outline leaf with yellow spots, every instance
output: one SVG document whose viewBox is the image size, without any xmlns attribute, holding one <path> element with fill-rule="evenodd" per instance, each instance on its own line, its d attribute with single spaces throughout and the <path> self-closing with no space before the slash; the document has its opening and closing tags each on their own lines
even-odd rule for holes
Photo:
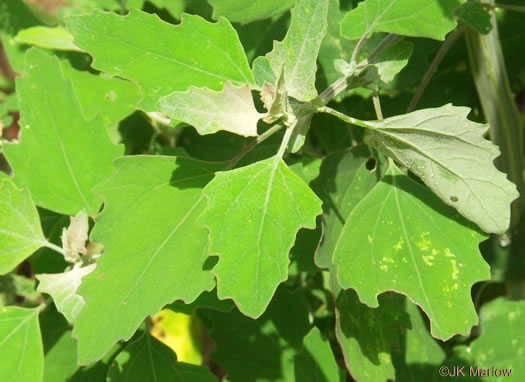
<svg viewBox="0 0 525 382">
<path fill-rule="evenodd" d="M 489 267 L 480 255 L 478 243 L 486 237 L 450 207 L 441 202 L 431 191 L 402 173 L 395 165 L 391 164 L 382 179 L 359 201 L 342 198 L 341 194 L 353 195 L 361 191 L 363 181 L 347 183 L 348 188 L 334 187 L 323 198 L 332 201 L 334 210 L 342 209 L 337 219 L 325 220 L 326 232 L 330 233 L 321 244 L 317 259 L 331 259 L 337 268 L 337 280 L 343 289 L 354 288 L 362 302 L 372 307 L 378 307 L 377 295 L 390 290 L 404 294 L 423 309 L 431 321 L 431 334 L 438 338 L 447 339 L 457 333 L 468 334 L 472 326 L 477 324 L 478 318 L 471 300 L 470 290 L 473 283 L 490 278 Z M 333 229 L 332 224 L 338 225 L 337 231 Z M 335 180 L 341 175 L 335 172 Z"/>
</svg>

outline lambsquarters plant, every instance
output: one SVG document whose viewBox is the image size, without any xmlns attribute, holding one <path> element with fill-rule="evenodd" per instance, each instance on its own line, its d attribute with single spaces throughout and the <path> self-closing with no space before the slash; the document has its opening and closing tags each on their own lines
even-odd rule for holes
<svg viewBox="0 0 525 382">
<path fill-rule="evenodd" d="M 525 84 L 524 72 L 506 71 L 497 27 L 508 33 L 508 16 L 525 22 L 521 5 L 459 0 L 361 0 L 231 0 L 71 1 L 51 15 L 17 0 L 1 1 L 0 34 L 12 71 L 2 77 L 0 114 L 5 131 L 15 132 L 13 140 L 3 139 L 1 149 L 9 166 L 0 176 L 0 269 L 3 287 L 0 315 L 0 381 L 9 381 L 255 381 L 432 381 L 465 366 L 464 372 L 488 380 L 525 381 L 525 309 L 518 279 L 508 276 L 513 269 L 523 271 L 518 190 L 523 191 L 523 127 L 512 93 Z"/>
</svg>

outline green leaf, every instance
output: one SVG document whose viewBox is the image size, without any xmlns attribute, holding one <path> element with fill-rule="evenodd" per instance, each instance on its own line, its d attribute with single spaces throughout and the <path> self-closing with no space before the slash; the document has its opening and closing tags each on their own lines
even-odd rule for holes
<svg viewBox="0 0 525 382">
<path fill-rule="evenodd" d="M 111 77 L 103 74 L 99 75 L 94 75 L 88 72 L 74 70 L 69 61 L 61 61 L 64 77 L 70 79 L 83 112 L 86 118 L 90 120 L 96 118 L 98 114 L 103 120 L 105 125 L 109 127 L 119 122 L 134 112 L 141 98 L 141 94 L 138 88 L 134 83 L 115 77 Z"/>
<path fill-rule="evenodd" d="M 273 71 L 267 56 L 260 56 L 254 60 L 253 65 L 253 73 L 256 83 L 262 88 L 265 82 L 272 84 L 276 84 L 279 74 L 275 75 Z"/>
<path fill-rule="evenodd" d="M 330 268 L 332 264 L 332 256 L 337 242 L 346 220 L 355 207 L 370 191 L 376 185 L 378 177 L 376 173 L 368 172 L 366 165 L 369 160 L 372 164 L 375 160 L 366 146 L 362 145 L 351 149 L 330 154 L 322 161 L 319 178 L 312 182 L 312 187 L 323 201 L 323 241 L 316 254 L 315 261 L 320 268 Z"/>
<path fill-rule="evenodd" d="M 213 25 L 200 17 L 185 14 L 181 25 L 175 26 L 162 21 L 156 16 L 132 9 L 127 16 L 120 16 L 114 13 L 96 12 L 90 15 L 76 16 L 67 19 L 68 30 L 74 35 L 74 44 L 89 52 L 94 58 L 93 68 L 134 81 L 142 91 L 143 97 L 139 107 L 146 111 L 155 111 L 159 98 L 175 91 L 186 91 L 190 85 L 220 90 L 227 80 L 238 86 L 246 84 L 254 87 L 254 80 L 243 49 L 236 32 L 228 21 L 223 18 Z"/>
<path fill-rule="evenodd" d="M 5 381 L 28 382 L 35 382 L 42 381 L 44 368 L 44 358 L 43 349 L 38 320 L 38 309 L 26 309 L 15 307 L 0 308 L 0 354 L 2 365 L 0 369 L 0 380 Z"/>
<path fill-rule="evenodd" d="M 330 346 L 330 343 L 322 338 L 321 333 L 318 328 L 314 327 L 304 339 L 304 347 L 300 353 L 296 356 L 294 364 L 295 368 L 295 382 L 330 381 L 335 382 L 341 380 L 338 367 Z"/>
<path fill-rule="evenodd" d="M 392 362 L 392 351 L 402 340 L 407 327 L 410 327 L 409 319 L 403 308 L 405 300 L 402 296 L 391 293 L 380 295 L 378 307 L 373 309 L 359 302 L 359 298 L 354 290 L 341 290 L 335 279 L 335 274 L 331 274 L 332 291 L 336 297 L 336 335 L 344 356 L 345 363 L 352 376 L 358 381 L 383 382 L 387 380 L 394 380 L 395 372 Z"/>
<path fill-rule="evenodd" d="M 393 80 L 396 75 L 408 64 L 408 61 L 412 54 L 414 45 L 412 43 L 404 41 L 398 41 L 387 49 L 377 55 L 374 65 L 377 67 L 380 78 L 382 82 L 387 83 Z"/>
<path fill-rule="evenodd" d="M 0 274 L 4 274 L 10 271 L 34 252 L 46 243 L 40 224 L 38 213 L 28 190 L 19 191 L 9 178 L 0 180 Z"/>
<path fill-rule="evenodd" d="M 79 363 L 85 364 L 100 358 L 121 338 L 129 339 L 146 316 L 156 314 L 165 305 L 179 299 L 191 304 L 204 290 L 213 290 L 215 282 L 206 262 L 208 255 L 208 243 L 206 230 L 195 225 L 195 221 L 204 208 L 205 202 L 200 191 L 222 165 L 196 161 L 188 158 L 153 156 L 137 156 L 118 159 L 115 163 L 118 169 L 117 173 L 94 190 L 106 200 L 104 210 L 97 218 L 96 224 L 91 236 L 91 241 L 105 245 L 104 254 L 98 259 L 96 271 L 85 278 L 77 293 L 86 299 L 86 306 L 76 320 L 73 335 L 79 340 Z"/>
<path fill-rule="evenodd" d="M 37 205 L 63 214 L 74 215 L 84 208 L 91 215 L 97 214 L 101 201 L 91 191 L 92 187 L 113 172 L 112 160 L 122 153 L 122 148 L 112 144 L 101 119 L 87 121 L 83 116 L 79 102 L 70 81 L 64 78 L 58 59 L 34 48 L 26 53 L 25 75 L 17 80 L 16 85 L 19 96 L 21 119 L 19 123 L 22 128 L 20 143 L 3 145 L 4 152 L 15 174 L 14 180 L 17 185 L 29 188 Z"/>
<path fill-rule="evenodd" d="M 455 12 L 456 16 L 471 28 L 477 32 L 481 34 L 488 34 L 492 29 L 492 25 L 489 12 L 482 4 L 475 2 L 466 2 L 458 7 Z"/>
<path fill-rule="evenodd" d="M 411 328 L 407 331 L 401 348 L 395 347 L 392 356 L 394 363 L 396 374 L 396 380 L 406 382 L 411 382 L 430 381 L 445 359 L 445 352 L 436 341 L 431 337 L 420 313 L 418 309 L 414 304 L 407 302 L 406 306 L 406 310 L 410 317 Z"/>
<path fill-rule="evenodd" d="M 78 368 L 77 361 L 76 341 L 71 336 L 71 328 L 65 318 L 51 305 L 42 312 L 39 317 L 40 321 L 45 358 L 44 377 L 43 382 L 59 382 L 70 381 L 70 378 Z"/>
<path fill-rule="evenodd" d="M 241 312 L 251 317 L 258 317 L 264 312 L 278 285 L 287 279 L 289 261 L 288 254 L 294 242 L 297 231 L 303 227 L 312 229 L 316 227 L 315 219 L 321 212 L 321 202 L 306 184 L 285 165 L 281 158 L 276 156 L 239 169 L 217 173 L 214 179 L 202 191 L 209 201 L 203 214 L 198 221 L 210 230 L 210 254 L 219 256 L 219 261 L 213 270 L 217 278 L 219 299 L 232 298 Z"/>
<path fill-rule="evenodd" d="M 175 19 L 180 19 L 183 11 L 184 11 L 186 4 L 190 2 L 187 0 L 150 0 L 148 1 L 160 9 L 164 9 L 170 13 Z M 135 8 L 143 8 L 129 3 L 128 8 L 134 7 Z"/>
<path fill-rule="evenodd" d="M 483 377 L 483 381 L 500 381 L 505 380 L 520 381 L 525 378 L 525 334 L 523 330 L 525 323 L 525 301 L 510 301 L 503 298 L 498 298 L 482 306 L 480 315 L 481 325 L 481 335 L 467 347 L 463 346 L 455 348 L 455 353 L 461 357 L 461 361 L 468 361 L 478 376 Z M 512 378 L 494 374 L 489 374 L 492 368 L 499 369 L 511 369 Z M 465 372 L 469 372 L 468 365 Z"/>
<path fill-rule="evenodd" d="M 50 49 L 59 50 L 82 51 L 73 44 L 73 37 L 66 29 L 61 26 L 52 27 L 37 26 L 19 31 L 14 40 L 18 43 L 33 45 L 43 48 Z"/>
<path fill-rule="evenodd" d="M 244 24 L 259 20 L 266 19 L 284 12 L 291 8 L 295 4 L 296 0 L 213 0 L 209 0 L 209 2 L 213 7 L 213 18 L 218 19 L 223 16 L 233 22 L 238 22 Z"/>
<path fill-rule="evenodd" d="M 341 22 L 341 35 L 349 40 L 358 39 L 363 35 L 373 32 L 384 32 L 415 37 L 426 37 L 439 40 L 444 40 L 446 34 L 455 28 L 456 24 L 452 16 L 454 10 L 457 4 L 457 0 L 428 0 L 422 5 L 420 0 L 365 0 L 347 14 Z"/>
<path fill-rule="evenodd" d="M 185 92 L 175 92 L 161 98 L 159 104 L 160 110 L 170 117 L 187 123 L 195 127 L 200 135 L 212 134 L 220 130 L 228 131 L 243 136 L 257 136 L 257 122 L 264 116 L 256 110 L 249 86 L 236 87 L 229 82 L 226 82 L 223 89 L 218 92 L 205 88 L 197 88 L 192 86 Z"/>
<path fill-rule="evenodd" d="M 183 313 L 187 315 L 191 315 L 198 309 L 214 309 L 223 312 L 229 312 L 233 310 L 234 306 L 233 302 L 230 300 L 218 300 L 216 293 L 216 289 L 210 292 L 206 291 L 201 294 L 197 299 L 190 304 L 186 304 L 181 301 L 176 301 L 173 303 L 166 306 L 165 309 L 169 309 L 177 313 Z"/>
<path fill-rule="evenodd" d="M 510 203 L 519 196 L 514 185 L 508 181 L 505 174 L 496 169 L 492 161 L 500 154 L 498 147 L 482 137 L 488 127 L 466 119 L 470 109 L 465 107 L 456 107 L 449 104 L 439 108 L 427 109 L 378 121 L 364 123 L 369 128 L 365 141 L 379 150 L 407 167 L 424 181 L 445 203 L 454 207 L 464 216 L 475 223 L 486 232 L 503 234 L 508 227 L 510 220 Z"/>
<path fill-rule="evenodd" d="M 288 288 L 281 286 L 277 291 L 273 300 L 265 313 L 258 320 L 253 320 L 241 314 L 236 310 L 228 314 L 210 310 L 201 312 L 211 323 L 210 335 L 216 344 L 216 348 L 209 357 L 226 371 L 228 380 L 232 382 L 283 382 L 294 381 L 294 358 L 300 350 L 304 336 L 308 333 L 311 328 L 308 319 L 308 307 L 304 298 L 300 291 L 291 292 Z"/>
<path fill-rule="evenodd" d="M 328 86 L 337 80 L 341 77 L 340 73 L 335 70 L 334 61 L 338 59 L 349 60 L 351 56 L 355 43 L 351 41 L 341 38 L 339 24 L 345 14 L 341 9 L 339 0 L 329 0 L 328 15 L 329 24 L 328 22 L 327 34 L 324 39 L 320 48 L 319 57 L 319 63 L 322 69 L 321 73 L 318 73 L 318 77 L 324 76 L 326 82 L 323 86 Z"/>
<path fill-rule="evenodd" d="M 177 357 L 173 351 L 155 338 L 145 332 L 140 338 L 130 344 L 116 357 L 108 371 L 107 382 L 131 382 L 154 381 L 193 382 L 210 382 L 217 381 L 216 377 L 211 374 L 207 367 L 177 362 Z"/>
<path fill-rule="evenodd" d="M 432 335 L 445 340 L 458 333 L 468 334 L 472 326 L 477 324 L 478 318 L 471 300 L 470 290 L 473 283 L 490 278 L 489 267 L 479 253 L 478 243 L 486 237 L 470 227 L 454 210 L 440 202 L 429 190 L 412 180 L 391 164 L 382 180 L 345 217 L 344 225 L 338 234 L 336 243 L 331 243 L 333 263 L 337 266 L 337 279 L 344 289 L 355 288 L 362 302 L 372 307 L 378 306 L 377 294 L 390 290 L 405 294 L 423 309 L 430 319 Z M 450 315 L 451 308 L 456 312 Z"/>
<path fill-rule="evenodd" d="M 327 30 L 328 0 L 298 0 L 296 5 L 292 11 L 291 25 L 283 41 L 274 43 L 273 51 L 266 55 L 270 66 L 276 78 L 284 69 L 284 77 L 287 89 L 288 95 L 302 101 L 310 101 L 318 95 L 315 86 L 315 77 L 317 69 L 317 59 L 322 42 Z"/>
<path fill-rule="evenodd" d="M 70 323 L 74 321 L 84 307 L 85 303 L 84 299 L 80 296 L 76 294 L 78 288 L 82 282 L 82 278 L 95 270 L 95 264 L 91 264 L 83 267 L 75 267 L 71 270 L 63 273 L 53 274 L 40 274 L 35 276 L 40 283 L 38 287 L 38 291 L 51 295 L 58 311 L 63 314 Z"/>
<path fill-rule="evenodd" d="M 320 158 L 312 157 L 305 155 L 298 158 L 294 158 L 293 163 L 289 164 L 289 168 L 303 180 L 307 185 L 312 181 L 319 176 L 320 168 L 322 161 Z"/>
</svg>

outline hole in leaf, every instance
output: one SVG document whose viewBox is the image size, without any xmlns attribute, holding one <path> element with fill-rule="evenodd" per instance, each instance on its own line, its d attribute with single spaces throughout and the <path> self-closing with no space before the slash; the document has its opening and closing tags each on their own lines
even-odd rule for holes
<svg viewBox="0 0 525 382">
<path fill-rule="evenodd" d="M 365 165 L 366 167 L 366 168 L 370 173 L 375 172 L 377 164 L 377 162 L 375 158 L 369 158 Z"/>
</svg>

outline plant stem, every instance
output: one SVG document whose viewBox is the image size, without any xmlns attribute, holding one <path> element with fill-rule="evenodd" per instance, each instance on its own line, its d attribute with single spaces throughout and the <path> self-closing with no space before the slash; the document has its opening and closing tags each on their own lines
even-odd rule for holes
<svg viewBox="0 0 525 382">
<path fill-rule="evenodd" d="M 483 3 L 483 2 L 480 4 L 491 9 L 498 8 L 504 9 L 506 10 L 513 11 L 521 13 L 525 13 L 525 6 L 513 5 L 502 4 L 496 3 Z"/>
<path fill-rule="evenodd" d="M 519 264 L 523 251 L 520 241 L 519 225 L 525 204 L 523 198 L 525 187 L 523 176 L 523 139 L 522 122 L 511 91 L 500 42 L 496 17 L 493 11 L 491 15 L 492 30 L 486 35 L 481 35 L 471 30 L 466 30 L 466 40 L 475 84 L 485 117 L 490 126 L 490 139 L 501 148 L 501 155 L 495 161 L 496 167 L 508 174 L 509 180 L 513 182 L 522 196 L 511 205 L 511 221 L 509 231 L 503 236 L 493 237 L 494 244 L 497 248 L 497 263 L 504 264 L 504 272 L 508 274 Z M 510 298 L 517 299 L 521 298 L 521 290 L 519 281 L 507 281 Z M 488 4 L 495 6 L 494 0 L 488 0 Z M 501 244 L 508 241 L 506 245 Z"/>
<path fill-rule="evenodd" d="M 42 245 L 55 251 L 63 255 L 65 255 L 64 249 L 48 241 L 46 241 L 42 243 Z"/>
<path fill-rule="evenodd" d="M 397 35 L 389 34 L 380 44 L 370 55 L 370 56 L 363 60 L 358 64 L 355 72 L 353 75 L 359 74 L 360 70 L 362 70 L 366 65 L 371 64 L 375 61 L 376 56 L 385 50 L 403 37 Z M 319 98 L 325 106 L 332 98 L 337 96 L 347 88 L 347 83 L 348 77 L 344 76 L 337 80 L 320 94 Z M 357 51 L 354 49 L 354 53 Z"/>
<path fill-rule="evenodd" d="M 428 83 L 432 77 L 435 71 L 450 48 L 457 39 L 465 30 L 466 26 L 463 24 L 453 32 L 448 35 L 444 42 L 441 46 L 438 52 L 431 63 L 418 87 L 416 92 L 411 101 L 408 107 L 407 112 L 411 112 L 415 110 L 416 106 L 420 99 Z"/>
<path fill-rule="evenodd" d="M 259 136 L 253 141 L 245 147 L 231 160 L 229 166 L 228 164 L 227 170 L 232 169 L 239 161 L 245 155 L 250 151 L 257 145 L 261 143 L 277 132 L 284 127 L 280 124 L 276 124 Z"/>
<path fill-rule="evenodd" d="M 347 123 L 367 128 L 371 127 L 365 123 L 365 122 L 355 118 L 349 116 L 331 108 L 326 106 L 324 106 L 319 108 L 318 107 L 317 112 L 319 112 L 329 114 L 334 116 Z"/>
<path fill-rule="evenodd" d="M 375 112 L 378 120 L 382 120 L 384 119 L 380 102 L 379 94 L 377 91 L 373 96 L 372 98 Z"/>
<path fill-rule="evenodd" d="M 291 137 L 294 130 L 297 125 L 297 119 L 293 124 L 286 129 L 285 133 L 278 152 L 277 155 L 278 157 L 282 158 L 285 152 Z"/>
<path fill-rule="evenodd" d="M 510 86 L 499 39 L 498 28 L 495 15 L 491 14 L 493 29 L 488 35 L 481 35 L 469 29 L 466 33 L 466 39 L 475 83 L 485 117 L 490 126 L 490 133 L 492 141 L 500 147 L 502 155 L 494 161 L 498 168 L 508 174 L 509 178 L 517 187 L 522 196 L 525 191 L 523 180 L 523 138 L 521 118 L 517 110 Z M 519 200 L 512 204 L 512 226 L 519 221 L 521 210 Z"/>
<path fill-rule="evenodd" d="M 352 54 L 350 61 L 351 63 L 356 61 L 358 54 L 367 37 L 369 33 L 369 31 L 366 31 L 361 37 L 355 47 Z"/>
</svg>

